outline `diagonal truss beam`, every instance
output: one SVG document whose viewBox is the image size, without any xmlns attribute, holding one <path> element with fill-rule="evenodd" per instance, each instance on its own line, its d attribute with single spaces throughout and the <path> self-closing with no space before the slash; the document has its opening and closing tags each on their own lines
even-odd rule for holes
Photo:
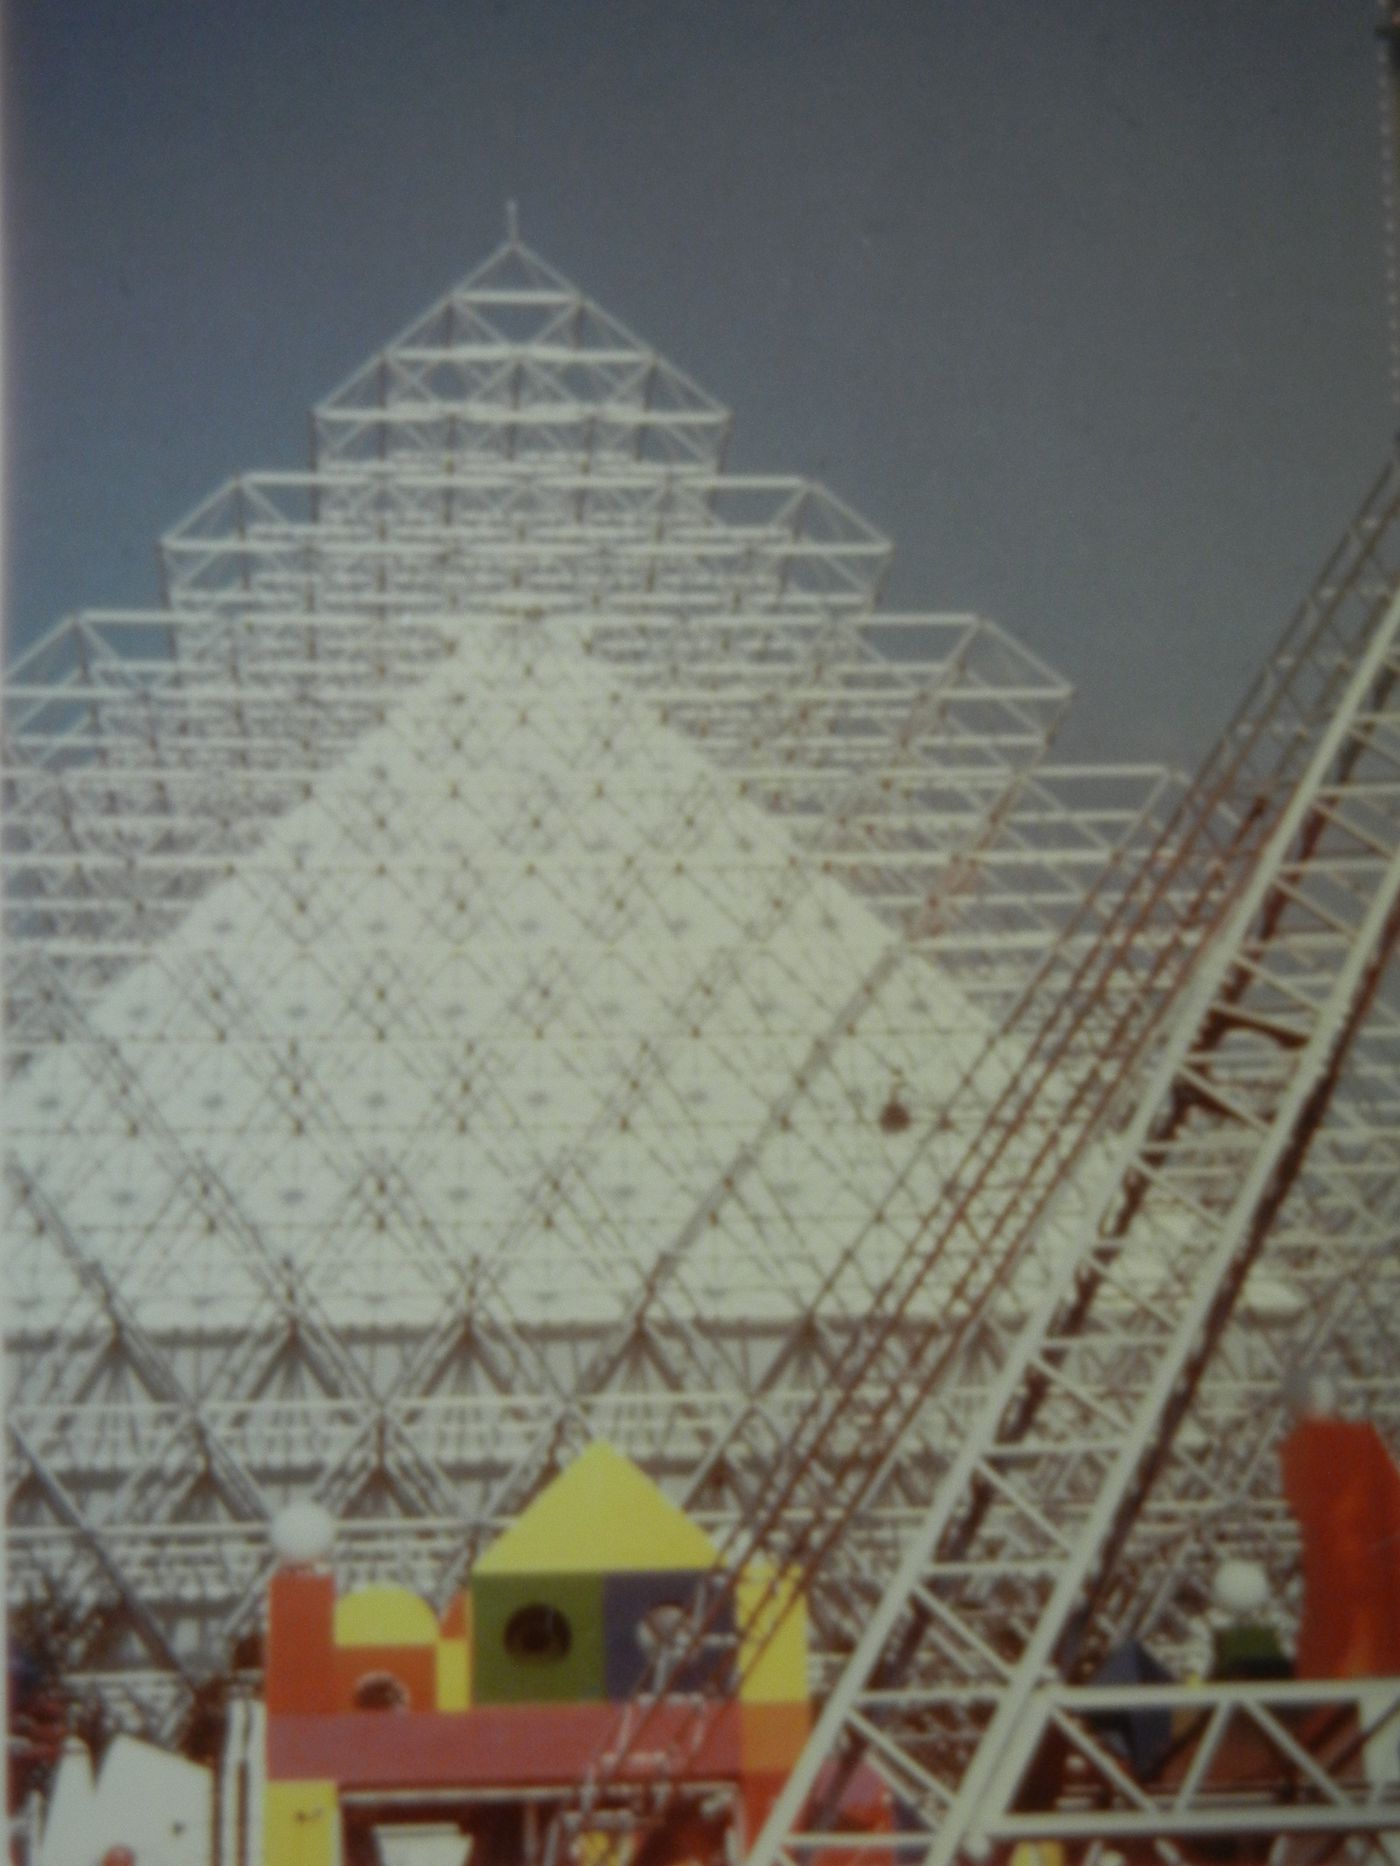
<svg viewBox="0 0 1400 1866">
<path fill-rule="evenodd" d="M 1364 1022 L 1400 934 L 1400 774 L 1385 782 L 1362 753 L 1400 728 L 1400 714 L 1387 710 L 1396 672 L 1400 596 L 1392 596 L 1377 618 L 1330 721 L 1236 906 L 1204 957 L 1124 1142 L 1085 1250 L 1067 1259 L 969 1435 L 751 1857 L 756 1866 L 833 1842 L 801 1814 L 825 1759 L 861 1747 L 848 1721 L 877 1682 L 916 1661 L 920 1616 L 908 1617 L 915 1588 L 935 1596 L 965 1631 L 961 1674 L 919 1691 L 920 1716 L 905 1712 L 910 1755 L 954 1796 L 947 1809 L 924 1802 L 929 1862 L 950 1861 L 978 1831 L 998 1793 L 1029 1694 L 1077 1642 L 1076 1613 L 1095 1590 L 1104 1554 L 1136 1515 L 1243 1283 L 1326 1115 L 1347 1050 Z M 1308 838 L 1319 799 L 1344 809 L 1364 774 L 1374 810 L 1389 827 L 1366 852 L 1338 855 Z M 1237 1022 L 1234 1047 L 1219 1040 L 1220 1018 L 1244 996 L 1269 1011 L 1286 997 L 1297 1042 L 1264 1044 Z M 1095 1357 L 1127 1328 L 1144 1377 L 1126 1403 L 1095 1377 Z M 1112 1431 L 1085 1430 L 1081 1382 L 1116 1412 Z M 1181 1106 L 1199 1111 L 1206 1144 L 1186 1144 Z M 1060 1500 L 1052 1529 L 1037 1500 L 1050 1483 Z M 936 1706 L 961 1699 L 956 1723 L 938 1722 Z M 1284 926 L 1275 906 L 1281 891 L 1298 910 Z M 991 1670 L 974 1659 L 990 1643 L 1000 1656 Z"/>
</svg>

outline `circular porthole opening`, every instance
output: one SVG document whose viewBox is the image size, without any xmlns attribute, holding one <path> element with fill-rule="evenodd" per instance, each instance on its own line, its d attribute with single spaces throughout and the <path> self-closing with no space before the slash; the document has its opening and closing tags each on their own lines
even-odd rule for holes
<svg viewBox="0 0 1400 1866">
<path fill-rule="evenodd" d="M 356 1708 L 364 1710 L 389 1711 L 405 1709 L 408 1705 L 408 1693 L 401 1681 L 387 1672 L 377 1671 L 362 1676 L 355 1684 L 353 1697 Z"/>
<path fill-rule="evenodd" d="M 521 1607 L 509 1619 L 504 1630 L 504 1643 L 507 1653 L 518 1662 L 530 1664 L 557 1664 L 568 1656 L 572 1644 L 572 1634 L 569 1621 L 558 1609 L 547 1604 L 537 1602 Z"/>
</svg>

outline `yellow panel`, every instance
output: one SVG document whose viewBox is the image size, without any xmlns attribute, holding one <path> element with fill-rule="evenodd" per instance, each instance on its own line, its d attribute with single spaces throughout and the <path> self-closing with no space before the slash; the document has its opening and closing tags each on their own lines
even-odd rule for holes
<svg viewBox="0 0 1400 1866">
<path fill-rule="evenodd" d="M 636 1850 L 636 1836 L 608 1830 L 583 1829 L 573 1843 L 572 1856 L 575 1866 L 628 1866 Z"/>
<path fill-rule="evenodd" d="M 1023 1842 L 1016 1845 L 1010 1857 L 1009 1866 L 1064 1866 L 1066 1856 L 1064 1845 L 1054 1842 Z"/>
<path fill-rule="evenodd" d="M 774 1703 L 805 1702 L 809 1695 L 807 1671 L 807 1629 L 805 1600 L 799 1589 L 797 1574 L 791 1574 L 768 1594 L 775 1571 L 767 1564 L 754 1564 L 741 1576 L 736 1588 L 736 1615 L 740 1633 L 741 1701 Z"/>
<path fill-rule="evenodd" d="M 590 1574 L 654 1570 L 692 1570 L 712 1567 L 719 1557 L 715 1545 L 632 1462 L 604 1441 L 596 1441 L 547 1487 L 477 1563 L 475 1572 L 490 1574 L 579 1573 Z"/>
<path fill-rule="evenodd" d="M 459 1711 L 468 1709 L 470 1704 L 470 1683 L 469 1646 L 466 1640 L 442 1639 L 436 1647 L 436 1709 L 443 1711 Z"/>
<path fill-rule="evenodd" d="M 439 1637 L 436 1617 L 431 1608 L 421 1597 L 404 1588 L 390 1585 L 371 1585 L 349 1593 L 336 1600 L 334 1615 L 334 1640 L 339 1647 L 434 1645 Z"/>
<path fill-rule="evenodd" d="M 264 1818 L 265 1866 L 341 1866 L 339 1809 L 335 1783 L 323 1781 L 285 1782 L 268 1782 L 264 1789 Z"/>
</svg>

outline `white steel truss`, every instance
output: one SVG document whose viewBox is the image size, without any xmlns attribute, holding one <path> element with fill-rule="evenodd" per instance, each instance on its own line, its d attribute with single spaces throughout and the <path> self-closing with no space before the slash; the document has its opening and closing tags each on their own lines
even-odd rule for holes
<svg viewBox="0 0 1400 1866">
<path fill-rule="evenodd" d="M 1388 469 L 1203 776 L 1181 797 L 1156 771 L 1055 769 L 1043 757 L 1068 696 L 1055 676 L 988 622 L 878 609 L 886 543 L 821 487 L 722 468 L 728 414 L 514 240 L 318 409 L 309 472 L 241 476 L 164 539 L 165 607 L 76 617 L 10 670 L 6 746 L 10 1190 L 8 1488 L 13 1596 L 62 1642 L 68 1675 L 165 1736 L 229 1668 L 251 1665 L 272 1510 L 309 1492 L 339 1517 L 338 1569 L 447 1594 L 477 1551 L 588 1438 L 613 1438 L 743 1559 L 764 1553 L 806 1574 L 822 1720 L 753 1858 L 851 1854 L 815 1784 L 863 1760 L 884 1774 L 902 1809 L 901 1858 L 1023 1838 L 1156 1843 L 1168 1859 L 1232 1833 L 1315 1833 L 1356 1849 L 1397 1820 L 1355 1760 L 1395 1714 L 1383 1683 L 1332 1749 L 1298 1737 L 1355 1690 L 1227 1686 L 1182 1706 L 1198 1726 L 1184 1774 L 1144 1787 L 1098 1739 L 1113 1693 L 1064 1681 L 1129 1632 L 1186 1654 L 1221 1551 L 1262 1558 L 1292 1611 L 1295 1543 L 1272 1468 L 1289 1373 L 1319 1370 L 1381 1422 L 1400 1420 L 1394 1366 L 1400 1008 L 1391 971 L 1400 799 L 1396 629 L 1400 479 Z M 1074 1787 L 1048 1811 L 1026 1795 L 1049 1731 L 1081 1759 Z M 1237 1739 L 1266 1754 L 1248 1806 L 1214 1768 Z M 581 1788 L 595 1804 L 617 1749 Z"/>
<path fill-rule="evenodd" d="M 849 1841 L 803 1803 L 826 1763 L 843 1773 L 866 1753 L 922 1816 L 899 1844 L 912 1855 L 959 1844 L 942 1813 L 983 1716 L 1004 1698 L 1002 1663 L 975 1681 L 964 1674 L 1016 1645 L 1023 1615 L 977 1552 L 943 1564 L 984 1606 L 991 1633 L 956 1635 L 920 1574 L 928 1553 L 914 1534 L 884 1599 L 896 1538 L 871 1531 L 905 1504 L 904 1528 L 931 1520 L 910 1496 L 946 1490 L 991 1428 L 987 1392 L 1016 1360 L 1019 1325 L 1078 1259 L 1064 1239 L 1093 1234 L 1096 1206 L 1113 1196 L 1114 1168 L 1093 1137 L 1130 1121 L 1174 996 L 1191 975 L 1203 930 L 1223 927 L 1262 864 L 1319 743 L 1342 733 L 1358 656 L 1378 657 L 1377 708 L 1390 697 L 1389 648 L 1372 642 L 1400 578 L 1400 477 L 1392 464 L 1381 476 L 1225 739 L 1123 892 L 1107 887 L 1063 933 L 988 1048 L 992 1060 L 1015 1054 L 1016 1068 L 965 1073 L 938 1124 L 960 1133 L 894 1275 L 871 1298 L 863 1325 L 827 1363 L 826 1377 L 764 1457 L 730 1550 L 736 1562 L 761 1554 L 804 1569 L 816 1603 L 821 1677 L 833 1686 L 825 1717 L 759 1847 L 765 1859 L 800 1814 L 795 1852 L 818 1856 Z M 1393 1306 L 1348 1342 L 1337 1329 L 1362 1269 L 1394 1242 L 1394 1018 L 1380 995 L 1347 1043 L 1347 1068 L 1328 1081 L 1327 1120 L 1294 1162 L 1295 1193 L 1269 1230 L 1279 1248 L 1245 1283 L 1238 1328 L 1214 1338 L 1195 1381 L 1199 1420 L 1179 1437 L 1193 1536 L 1183 1552 L 1181 1487 L 1144 1485 L 1133 1503 L 1154 1532 L 1118 1569 L 1128 1591 L 1200 1616 L 1206 1538 L 1233 1507 L 1262 1501 L 1263 1515 L 1243 1518 L 1250 1545 L 1290 1580 L 1297 1544 L 1282 1514 L 1271 1457 L 1282 1407 L 1280 1324 L 1306 1316 L 1318 1324 L 1293 1355 L 1341 1347 L 1367 1398 L 1394 1391 Z M 1116 1420 L 1140 1375 L 1133 1337 L 1092 1363 L 1104 1394 L 1081 1369 L 1062 1452 L 1073 1455 L 1086 1416 Z M 1388 715 L 1365 716 L 1337 763 L 1359 797 L 1381 799 L 1381 850 L 1394 754 Z M 1308 814 L 1296 855 L 1320 885 L 1354 866 L 1356 811 L 1339 828 L 1325 812 Z M 1244 1397 L 1255 1409 L 1237 1439 L 1236 1469 L 1211 1475 L 1202 1432 Z M 1052 1476 L 1038 1523 L 1057 1548 L 1072 1546 L 1078 1504 L 1046 1451 Z M 580 1797 L 585 1820 L 628 1749 L 646 1747 L 644 1711 L 597 1760 Z M 1271 893 L 1260 925 L 1281 954 L 1283 932 L 1306 951 L 1315 939 Z M 1239 1008 L 1210 1027 L 1209 1049 L 1243 1029 L 1249 1042 L 1270 1041 Z M 1099 1643 L 1143 1625 L 1142 1598 L 1124 1624 L 1097 1606 Z M 939 1290 L 936 1318 L 909 1326 L 929 1288 Z M 1046 1565 L 1044 1547 L 1026 1553 L 1031 1581 Z M 1042 1403 L 1033 1367 L 1026 1426 Z M 925 1750 L 942 1759 L 943 1781 L 922 1765 Z M 1075 1651 L 1093 1649 L 1083 1625 L 1075 1625 Z M 1173 1630 L 1159 1612 L 1150 1629 L 1160 1638 Z M 1152 1301 L 1159 1326 L 1171 1291 Z M 997 1500 L 979 1492 L 974 1518 Z M 1110 1323 L 1123 1294 L 1109 1289 Z"/>
<path fill-rule="evenodd" d="M 1168 799 L 1160 773 L 1042 767 L 1067 690 L 1019 644 L 977 617 L 890 614 L 875 606 L 888 547 L 835 497 L 807 481 L 723 472 L 727 413 L 514 240 L 317 410 L 310 472 L 241 476 L 164 539 L 165 608 L 77 616 L 10 669 L 5 766 L 9 1101 L 8 1503 L 13 1597 L 62 1641 L 68 1676 L 166 1735 L 205 1683 L 250 1658 L 273 1510 L 309 1491 L 337 1513 L 341 1568 L 445 1592 L 480 1545 L 582 1441 L 606 1433 L 717 1528 L 734 1531 L 769 1479 L 774 1451 L 853 1348 L 960 1148 L 1020 1057 L 998 1034 L 1046 956 L 1072 969 Z M 897 1445 L 896 1493 L 861 1526 L 876 1576 L 888 1571 L 943 1426 L 934 1410 Z M 836 1566 L 815 1612 L 847 1630 L 862 1601 Z M 930 1279 L 900 1326 L 936 1329 L 945 1292 Z"/>
<path fill-rule="evenodd" d="M 1052 1807 L 999 1807 L 982 1828 L 982 1839 L 997 1843 L 1074 1841 L 1088 1848 L 1147 1844 L 1162 1859 L 1190 1859 L 1196 1846 L 1243 1840 L 1265 1856 L 1391 1860 L 1400 1823 L 1394 1760 L 1400 1733 L 1400 1680 L 1243 1682 L 1113 1687 L 1048 1685 L 1035 1692 L 1027 1707 L 1023 1733 L 1035 1747 L 1058 1737 L 1071 1786 Z M 1134 1773 L 1104 1731 L 1106 1720 L 1137 1712 L 1173 1719 L 1177 1755 L 1147 1782 Z"/>
<path fill-rule="evenodd" d="M 1155 876 L 1189 853 L 1215 923 L 1158 1055 L 1148 1063 L 1111 1170 L 1080 1209 L 1081 1246 L 1058 1256 L 1043 1294 L 957 1433 L 930 1505 L 834 1682 L 814 1738 L 751 1858 L 808 1858 L 838 1844 L 829 1793 L 811 1799 L 823 1764 L 842 1774 L 862 1758 L 885 1775 L 909 1817 L 900 1849 L 935 1862 L 980 1852 L 990 1837 L 1148 1835 L 1178 1858 L 1188 1836 L 1322 1831 L 1356 1840 L 1400 1827 L 1395 1791 L 1348 1793 L 1247 1687 L 1226 1687 L 1196 1766 L 1165 1802 L 1097 1759 L 1098 1783 L 1114 1790 L 1043 1825 L 1011 1811 L 1051 1726 L 1083 1754 L 1073 1695 L 1054 1682 L 1130 1630 L 1172 1641 L 1172 1612 L 1204 1605 L 1203 1579 L 1230 1509 L 1243 1516 L 1241 1540 L 1287 1580 L 1293 1541 L 1278 1515 L 1252 1516 L 1282 1413 L 1281 1375 L 1290 1360 L 1331 1369 L 1382 1417 L 1395 1418 L 1396 1081 L 1400 1081 L 1400 1004 L 1393 960 L 1400 908 L 1400 474 L 1388 468 L 1317 593 L 1188 803 L 1186 837 L 1169 838 L 1124 899 L 1151 895 Z M 1037 1237 L 1070 1160 L 1053 1161 L 1047 1188 L 985 1175 L 1003 1145 L 990 1121 L 967 1163 L 979 1203 L 950 1202 L 949 1238 L 967 1226 L 991 1266 L 1046 1259 Z M 1289 1753 L 1288 1769 L 1265 1768 L 1247 1807 L 1210 1773 L 1210 1758 L 1232 1716 Z M 792 1478 L 834 1489 L 815 1435 L 794 1441 Z M 1083 1017 L 1067 997 L 1027 1047 L 1028 1056 Z M 869 1504 L 872 1485 L 851 1477 L 845 1514 Z M 974 1314 L 995 1279 L 990 1266 L 967 1302 Z M 1171 1693 L 1142 1687 L 1141 1702 L 1170 1705 Z M 1100 1080 L 1115 1076 L 1115 1053 L 1104 1051 Z M 1095 963 L 1116 968 L 1112 940 Z M 1002 1124 L 1021 1118 L 1013 1092 Z"/>
</svg>

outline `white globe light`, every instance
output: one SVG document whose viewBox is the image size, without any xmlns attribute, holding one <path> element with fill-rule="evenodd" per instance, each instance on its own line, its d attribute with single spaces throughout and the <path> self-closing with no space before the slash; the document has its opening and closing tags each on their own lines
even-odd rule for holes
<svg viewBox="0 0 1400 1866">
<path fill-rule="evenodd" d="M 294 1565 L 306 1565 L 322 1560 L 329 1554 L 336 1531 L 335 1519 L 319 1503 L 300 1501 L 286 1506 L 274 1517 L 270 1526 L 270 1537 L 275 1552 L 283 1562 Z"/>
<path fill-rule="evenodd" d="M 1223 1610 L 1233 1614 L 1247 1613 L 1261 1609 L 1269 1599 L 1270 1586 L 1266 1570 L 1257 1562 L 1240 1559 L 1230 1559 L 1221 1563 L 1215 1573 L 1212 1585 L 1212 1594 L 1215 1604 Z"/>
</svg>

